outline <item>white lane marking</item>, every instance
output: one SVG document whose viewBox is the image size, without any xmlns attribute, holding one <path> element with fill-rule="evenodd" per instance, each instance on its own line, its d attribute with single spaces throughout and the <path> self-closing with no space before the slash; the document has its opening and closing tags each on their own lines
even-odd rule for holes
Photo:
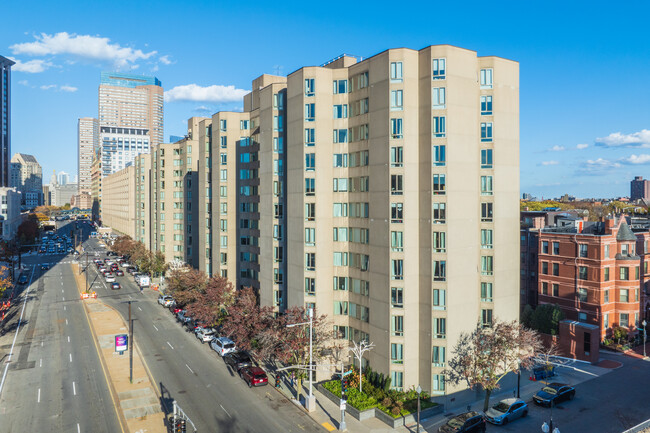
<svg viewBox="0 0 650 433">
<path fill-rule="evenodd" d="M 227 415 L 231 418 L 232 418 L 230 415 L 222 405 L 220 403 L 220 406 Z"/>
<path fill-rule="evenodd" d="M 143 310 L 138 306 L 138 308 L 141 312 Z"/>
<path fill-rule="evenodd" d="M 42 367 L 42 359 L 40 359 L 39 363 L 39 367 Z"/>
<path fill-rule="evenodd" d="M 69 343 L 70 341 L 70 337 L 68 335 L 67 339 Z"/>
<path fill-rule="evenodd" d="M 21 313 L 16 330 L 16 331 L 6 364 L 6 366 L 2 378 L 0 382 L 0 396 L 2 391 L 8 369 L 11 359 L 13 355 L 13 350 L 22 321 L 23 316 L 29 292 L 31 288 L 31 283 L 36 267 L 34 267 L 28 285 L 28 289 L 25 295 L 22 308 Z"/>
<path fill-rule="evenodd" d="M 159 330 L 156 326 L 152 324 L 153 326 L 156 330 L 156 331 L 160 331 Z"/>
<path fill-rule="evenodd" d="M 186 364 L 186 366 L 192 374 L 194 374 L 193 370 L 190 368 L 188 364 Z"/>
<path fill-rule="evenodd" d="M 40 403 L 40 400 L 41 390 L 39 387 L 38 392 L 37 402 Z"/>
<path fill-rule="evenodd" d="M 80 426 L 78 422 L 77 424 L 77 429 L 78 433 L 80 433 Z"/>
<path fill-rule="evenodd" d="M 62 297 L 62 300 L 65 301 L 65 297 Z"/>
<path fill-rule="evenodd" d="M 172 350 L 174 349 L 172 345 L 168 342 L 167 343 Z"/>
<path fill-rule="evenodd" d="M 64 306 L 64 312 L 66 310 L 66 306 Z"/>
<path fill-rule="evenodd" d="M 69 362 L 72 362 L 72 357 L 70 352 L 69 357 Z"/>
<path fill-rule="evenodd" d="M 76 388 L 74 380 L 72 383 L 73 385 L 73 393 L 76 397 Z"/>
<path fill-rule="evenodd" d="M 42 340 L 41 345 L 42 348 L 44 344 L 44 343 Z"/>
<path fill-rule="evenodd" d="M 66 325 L 68 325 L 68 319 L 66 319 Z"/>
</svg>

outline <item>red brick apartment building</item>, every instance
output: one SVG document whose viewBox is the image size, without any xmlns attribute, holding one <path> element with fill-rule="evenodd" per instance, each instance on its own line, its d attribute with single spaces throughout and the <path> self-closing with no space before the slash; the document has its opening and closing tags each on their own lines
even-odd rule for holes
<svg viewBox="0 0 650 433">
<path fill-rule="evenodd" d="M 634 332 L 639 323 L 645 318 L 650 321 L 650 307 L 644 289 L 650 277 L 648 266 L 650 259 L 650 233 L 646 230 L 635 234 L 629 227 L 624 217 L 614 218 L 598 222 L 589 222 L 576 217 L 559 218 L 554 225 L 545 227 L 539 230 L 537 250 L 538 256 L 538 304 L 550 303 L 559 305 L 567 319 L 598 326 L 600 330 L 600 340 L 604 339 L 615 325 L 623 326 Z"/>
</svg>

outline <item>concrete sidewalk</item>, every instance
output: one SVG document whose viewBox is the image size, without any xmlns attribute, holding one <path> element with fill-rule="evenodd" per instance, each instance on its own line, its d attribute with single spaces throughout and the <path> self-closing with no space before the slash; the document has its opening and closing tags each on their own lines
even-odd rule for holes
<svg viewBox="0 0 650 433">
<path fill-rule="evenodd" d="M 133 356 L 133 383 L 130 382 L 130 371 L 128 351 L 121 355 L 114 351 L 115 334 L 128 334 L 128 328 L 118 312 L 97 299 L 87 299 L 83 301 L 84 307 L 102 364 L 102 368 L 106 377 L 123 431 L 140 433 L 151 432 L 166 432 L 165 417 L 161 409 L 160 399 L 153 381 L 136 346 Z M 78 274 L 78 268 L 73 266 L 77 287 L 80 294 L 84 292 L 85 286 L 84 276 Z"/>
</svg>

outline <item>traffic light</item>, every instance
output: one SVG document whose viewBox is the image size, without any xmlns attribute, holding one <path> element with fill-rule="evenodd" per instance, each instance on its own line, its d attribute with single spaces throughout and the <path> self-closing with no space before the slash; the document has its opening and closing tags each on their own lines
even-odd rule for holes
<svg viewBox="0 0 650 433">
<path fill-rule="evenodd" d="M 342 390 L 341 397 L 343 400 L 347 400 L 347 394 L 349 383 L 348 379 L 344 378 L 342 380 Z"/>
<path fill-rule="evenodd" d="M 185 420 L 181 419 L 177 419 L 175 423 L 174 430 L 175 433 L 185 433 L 186 431 L 186 424 Z"/>
</svg>

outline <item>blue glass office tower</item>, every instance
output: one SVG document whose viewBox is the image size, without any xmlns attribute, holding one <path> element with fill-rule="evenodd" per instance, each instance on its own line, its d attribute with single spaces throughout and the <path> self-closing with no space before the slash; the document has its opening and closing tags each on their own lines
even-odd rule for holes
<svg viewBox="0 0 650 433">
<path fill-rule="evenodd" d="M 10 187 L 10 169 L 11 147 L 11 80 L 11 68 L 15 63 L 7 58 L 0 56 L 0 120 L 1 124 L 0 147 L 0 187 Z"/>
</svg>

